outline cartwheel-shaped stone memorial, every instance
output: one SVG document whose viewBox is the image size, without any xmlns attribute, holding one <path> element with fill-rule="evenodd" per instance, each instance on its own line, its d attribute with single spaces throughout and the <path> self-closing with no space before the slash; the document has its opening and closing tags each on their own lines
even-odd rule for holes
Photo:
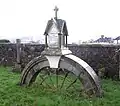
<svg viewBox="0 0 120 106">
<path fill-rule="evenodd" d="M 29 86 L 30 85 L 36 81 L 36 78 L 38 78 L 39 84 L 46 89 L 59 90 L 61 91 L 64 90 L 67 92 L 73 92 L 70 94 L 75 94 L 73 93 L 79 94 L 82 92 L 90 96 L 95 96 L 100 97 L 102 92 L 101 93 L 101 88 L 99 79 L 95 72 L 94 71 L 86 62 L 79 58 L 73 55 L 71 51 L 68 49 L 67 44 L 67 39 L 68 33 L 66 23 L 64 20 L 60 19 L 57 18 L 57 13 L 58 9 L 56 6 L 54 10 L 55 12 L 55 17 L 48 21 L 48 23 L 44 34 L 45 36 L 45 46 L 46 46 L 44 50 L 41 54 L 41 56 L 35 58 L 28 63 L 23 70 L 22 73 L 20 84 L 21 85 L 25 85 Z"/>
</svg>

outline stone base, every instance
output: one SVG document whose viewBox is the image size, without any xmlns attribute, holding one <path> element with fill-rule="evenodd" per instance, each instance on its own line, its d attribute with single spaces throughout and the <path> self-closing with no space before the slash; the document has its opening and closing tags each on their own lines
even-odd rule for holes
<svg viewBox="0 0 120 106">
<path fill-rule="evenodd" d="M 21 74 L 21 64 L 18 64 L 16 63 L 12 70 L 14 72 L 20 72 Z"/>
<path fill-rule="evenodd" d="M 55 56 L 60 56 L 68 54 L 71 54 L 72 53 L 68 48 L 64 47 L 62 48 L 48 48 L 44 49 L 44 51 L 40 54 L 42 55 Z"/>
</svg>

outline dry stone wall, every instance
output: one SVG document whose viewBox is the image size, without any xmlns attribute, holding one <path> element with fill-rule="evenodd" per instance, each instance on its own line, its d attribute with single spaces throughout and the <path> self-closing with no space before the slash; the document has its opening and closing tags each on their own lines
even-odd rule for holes
<svg viewBox="0 0 120 106">
<path fill-rule="evenodd" d="M 105 76 L 113 78 L 114 77 L 118 77 L 118 67 L 119 63 L 118 56 L 116 52 L 116 50 L 120 48 L 120 46 L 118 45 L 88 45 L 84 44 L 86 45 L 70 45 L 68 46 L 69 48 L 73 53 L 75 55 L 81 58 L 87 62 L 96 72 L 98 75 L 98 72 L 104 72 Z M 0 44 L 0 65 L 9 66 L 14 66 L 14 65 L 16 61 L 16 53 L 17 55 L 16 48 L 16 44 L 8 43 L 4 44 Z M 39 56 L 44 49 L 45 46 L 41 44 L 21 44 L 21 64 L 24 66 L 32 59 L 37 56 Z"/>
</svg>

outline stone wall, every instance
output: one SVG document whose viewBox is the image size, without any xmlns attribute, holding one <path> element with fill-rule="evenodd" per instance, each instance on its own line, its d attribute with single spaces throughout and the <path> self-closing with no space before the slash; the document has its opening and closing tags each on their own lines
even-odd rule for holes
<svg viewBox="0 0 120 106">
<path fill-rule="evenodd" d="M 118 53 L 116 52 L 119 48 L 120 46 L 118 45 L 119 46 L 115 45 L 82 45 L 80 46 L 71 46 L 69 47 L 70 49 L 73 53 L 75 55 L 86 61 L 96 72 L 98 74 L 99 72 L 103 72 L 105 77 L 109 77 L 114 79 L 115 77 L 115 80 L 118 76 L 118 72 L 119 74 L 118 70 L 119 64 L 118 57 Z"/>
<path fill-rule="evenodd" d="M 105 76 L 110 77 L 117 77 L 118 75 L 118 61 L 116 57 L 117 57 L 116 53 L 116 49 L 120 48 L 120 46 L 118 45 L 102 45 L 98 44 L 90 45 L 84 44 L 86 45 L 70 45 L 68 46 L 69 48 L 73 53 L 75 55 L 86 61 L 96 72 L 97 74 L 99 70 L 100 71 L 104 71 Z M 0 44 L 0 65 L 9 66 L 14 66 L 14 65 L 16 61 L 16 44 L 8 43 L 4 44 Z M 37 56 L 39 56 L 44 49 L 44 45 L 38 44 L 21 44 L 21 63 L 24 65 L 28 63 L 31 59 Z"/>
</svg>

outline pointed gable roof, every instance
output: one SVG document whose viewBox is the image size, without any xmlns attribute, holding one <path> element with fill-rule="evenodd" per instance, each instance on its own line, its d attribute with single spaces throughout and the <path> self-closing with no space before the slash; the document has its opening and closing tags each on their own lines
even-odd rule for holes
<svg viewBox="0 0 120 106">
<path fill-rule="evenodd" d="M 64 34 L 64 35 L 68 36 L 68 33 L 66 23 L 64 20 L 60 19 L 52 19 L 48 21 L 44 34 L 45 35 L 46 35 L 50 32 L 49 31 L 53 25 L 54 24 L 55 24 L 57 29 L 58 29 L 58 33 L 60 34 Z"/>
</svg>

